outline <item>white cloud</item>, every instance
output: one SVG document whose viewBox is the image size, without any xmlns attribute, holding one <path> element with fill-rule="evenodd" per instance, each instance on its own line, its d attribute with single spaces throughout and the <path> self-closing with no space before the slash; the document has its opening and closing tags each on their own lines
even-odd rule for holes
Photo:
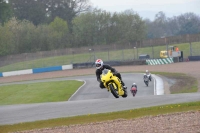
<svg viewBox="0 0 200 133">
<path fill-rule="evenodd" d="M 168 0 L 164 1 L 160 0 L 91 0 L 92 3 L 96 6 L 120 6 L 127 5 L 125 6 L 132 5 L 147 5 L 145 4 L 152 5 L 157 5 L 172 4 L 181 4 L 195 1 L 199 1 L 197 0 Z"/>
<path fill-rule="evenodd" d="M 165 12 L 166 14 L 170 14 L 170 16 L 181 14 L 188 12 L 193 12 L 197 14 L 200 14 L 200 0 L 168 0 L 164 1 L 160 0 L 90 0 L 93 5 L 93 7 L 97 7 L 104 10 L 112 12 L 120 12 L 128 9 L 132 9 L 137 12 L 145 14 L 147 16 L 143 16 L 148 18 L 148 13 L 149 11 L 149 15 L 154 16 L 150 13 L 153 13 L 161 11 Z M 147 13 L 144 13 L 145 12 Z"/>
</svg>

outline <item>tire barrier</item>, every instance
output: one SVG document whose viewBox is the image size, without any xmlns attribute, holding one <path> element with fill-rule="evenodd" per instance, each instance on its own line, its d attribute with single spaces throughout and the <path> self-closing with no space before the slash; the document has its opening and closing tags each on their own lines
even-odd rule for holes
<svg viewBox="0 0 200 133">
<path fill-rule="evenodd" d="M 166 58 L 162 59 L 152 59 L 146 60 L 146 64 L 149 65 L 161 65 L 174 63 L 173 58 Z"/>
<path fill-rule="evenodd" d="M 84 63 L 74 63 L 73 65 L 73 69 L 87 68 L 91 68 L 94 67 L 94 62 L 88 62 Z"/>
<path fill-rule="evenodd" d="M 200 56 L 188 56 L 189 61 L 200 61 Z"/>
</svg>

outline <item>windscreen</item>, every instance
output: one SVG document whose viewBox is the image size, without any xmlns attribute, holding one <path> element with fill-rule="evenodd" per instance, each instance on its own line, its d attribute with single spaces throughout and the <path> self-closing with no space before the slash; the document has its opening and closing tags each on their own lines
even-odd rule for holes
<svg viewBox="0 0 200 133">
<path fill-rule="evenodd" d="M 109 70 L 108 69 L 104 69 L 102 72 L 102 75 L 106 75 L 107 74 Z"/>
</svg>

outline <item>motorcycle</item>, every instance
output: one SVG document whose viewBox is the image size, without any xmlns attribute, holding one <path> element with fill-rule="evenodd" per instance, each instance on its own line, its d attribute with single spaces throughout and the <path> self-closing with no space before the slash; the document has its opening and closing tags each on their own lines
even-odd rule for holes
<svg viewBox="0 0 200 133">
<path fill-rule="evenodd" d="M 143 79 L 144 77 L 144 82 L 146 85 L 147 87 L 149 83 L 149 78 L 145 73 L 144 75 Z"/>
<path fill-rule="evenodd" d="M 152 78 L 151 79 L 151 74 L 150 73 L 147 75 L 149 79 L 150 82 Z"/>
<path fill-rule="evenodd" d="M 123 87 L 121 83 L 121 80 L 110 71 L 112 70 L 104 69 L 102 72 L 101 76 L 101 80 L 106 88 L 108 89 L 108 91 L 112 93 L 115 98 L 119 98 L 121 95 L 123 98 L 127 97 L 127 91 L 123 89 Z"/>
<path fill-rule="evenodd" d="M 131 90 L 130 90 L 134 98 L 134 96 L 135 96 L 137 92 L 137 88 L 136 87 L 132 87 Z"/>
</svg>

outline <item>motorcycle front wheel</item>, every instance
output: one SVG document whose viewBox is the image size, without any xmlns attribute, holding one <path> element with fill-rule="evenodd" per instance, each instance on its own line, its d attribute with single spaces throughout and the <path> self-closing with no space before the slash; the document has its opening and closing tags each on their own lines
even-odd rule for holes
<svg viewBox="0 0 200 133">
<path fill-rule="evenodd" d="M 131 91 L 131 92 L 134 98 L 135 94 L 136 96 L 136 91 Z"/>
<path fill-rule="evenodd" d="M 148 81 L 145 81 L 146 86 L 148 87 Z"/>
<path fill-rule="evenodd" d="M 109 84 L 109 87 L 111 92 L 115 98 L 119 98 L 119 96 L 117 90 L 115 90 L 113 84 Z"/>
</svg>

